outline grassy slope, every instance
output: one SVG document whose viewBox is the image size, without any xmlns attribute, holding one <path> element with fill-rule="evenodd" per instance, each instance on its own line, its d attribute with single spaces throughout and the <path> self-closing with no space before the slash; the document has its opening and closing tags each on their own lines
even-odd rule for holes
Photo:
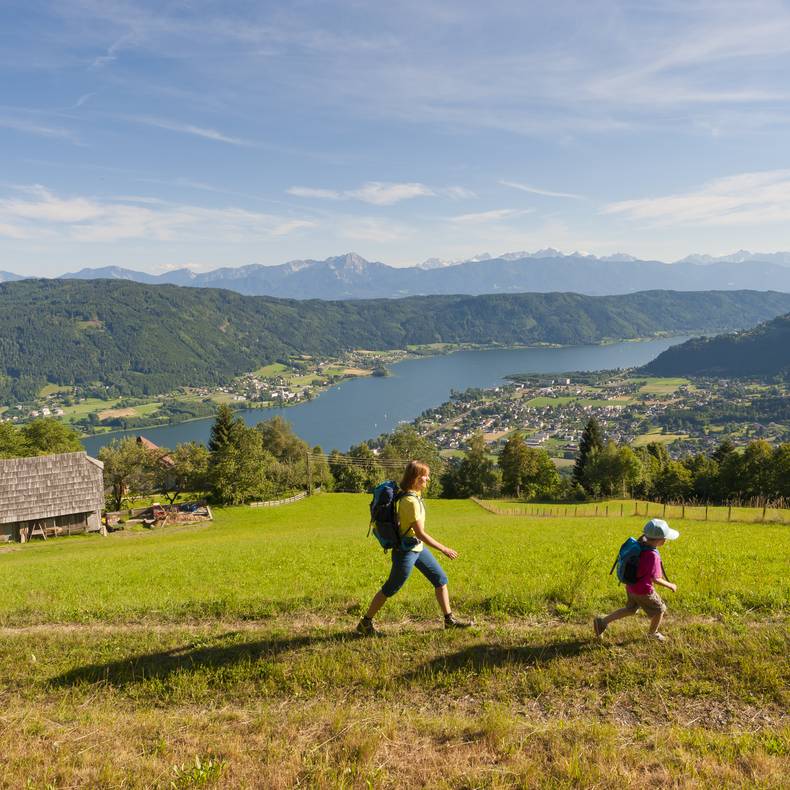
<svg viewBox="0 0 790 790">
<path fill-rule="evenodd" d="M 21 737 L 9 741 L 1 786 L 42 785 L 185 786 L 214 781 L 219 786 L 269 785 L 494 787 L 543 783 L 560 786 L 696 783 L 779 787 L 788 767 L 786 606 L 790 595 L 784 562 L 790 543 L 787 527 L 676 521 L 683 538 L 664 552 L 666 567 L 681 589 L 669 601 L 671 642 L 661 647 L 643 640 L 643 618 L 614 625 L 601 645 L 590 638 L 589 614 L 618 606 L 623 592 L 605 575 L 622 537 L 637 531 L 642 519 L 524 519 L 493 516 L 466 502 L 429 502 L 429 529 L 462 553 L 457 562 L 445 562 L 457 610 L 479 621 L 469 633 L 440 631 L 433 596 L 417 576 L 382 613 L 383 640 L 356 640 L 348 632 L 385 572 L 388 562 L 364 535 L 365 496 L 331 495 L 275 510 L 221 510 L 213 526 L 95 538 L 62 539 L 0 554 L 6 594 L 0 603 L 1 721 Z"/>
</svg>

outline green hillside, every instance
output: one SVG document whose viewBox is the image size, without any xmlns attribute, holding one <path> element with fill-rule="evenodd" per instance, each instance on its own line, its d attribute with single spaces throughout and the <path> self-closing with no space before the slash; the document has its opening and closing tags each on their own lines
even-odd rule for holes
<svg viewBox="0 0 790 790">
<path fill-rule="evenodd" d="M 609 339 L 643 337 L 660 332 L 725 331 L 749 326 L 790 310 L 790 294 L 751 292 L 674 292 L 654 291 L 607 297 L 592 297 L 569 293 L 414 297 L 398 300 L 302 301 L 246 296 L 222 290 L 143 285 L 126 281 L 30 280 L 0 285 L 0 402 L 31 397 L 45 384 L 67 385 L 110 384 L 123 394 L 148 395 L 169 391 L 178 386 L 213 385 L 291 354 L 333 355 L 352 348 L 389 349 L 427 343 L 584 344 Z"/>
<path fill-rule="evenodd" d="M 790 375 L 790 313 L 776 318 L 747 331 L 707 338 L 694 338 L 681 345 L 670 348 L 644 368 L 654 375 L 700 375 L 733 377 Z"/>
<path fill-rule="evenodd" d="M 365 527 L 368 495 L 324 494 L 278 508 L 217 508 L 212 524 L 43 540 L 0 553 L 4 595 L 0 601 L 0 692 L 6 726 L 0 788 L 175 788 L 444 788 L 776 788 L 787 787 L 790 734 L 788 726 L 787 526 L 671 519 L 682 537 L 661 551 L 677 592 L 661 591 L 669 608 L 663 644 L 646 638 L 648 623 L 642 614 L 613 624 L 599 641 L 593 635 L 592 616 L 623 605 L 625 590 L 607 571 L 624 536 L 638 534 L 645 517 L 543 518 L 493 515 L 469 501 L 430 501 L 429 532 L 460 552 L 456 560 L 442 558 L 456 615 L 476 620 L 473 628 L 446 632 L 431 586 L 418 571 L 376 618 L 383 638 L 358 638 L 352 630 L 391 565 Z"/>
</svg>

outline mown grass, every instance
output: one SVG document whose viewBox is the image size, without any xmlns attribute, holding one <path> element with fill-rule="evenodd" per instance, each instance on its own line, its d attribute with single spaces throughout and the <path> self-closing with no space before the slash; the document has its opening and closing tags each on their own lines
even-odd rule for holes
<svg viewBox="0 0 790 790">
<path fill-rule="evenodd" d="M 457 612 L 478 621 L 468 632 L 444 632 L 429 586 L 417 575 L 381 613 L 382 638 L 356 638 L 352 627 L 386 572 L 388 561 L 365 535 L 367 496 L 325 495 L 277 509 L 220 509 L 215 524 L 142 533 L 54 540 L 0 552 L 5 595 L 0 603 L 0 723 L 5 731 L 0 787 L 295 787 L 563 787 L 684 786 L 782 787 L 790 765 L 788 725 L 787 526 L 675 521 L 682 538 L 663 551 L 666 568 L 680 590 L 668 600 L 667 644 L 647 641 L 643 616 L 614 624 L 601 642 L 591 636 L 590 615 L 620 605 L 623 590 L 606 574 L 623 537 L 637 532 L 644 518 L 544 519 L 494 516 L 470 502 L 428 502 L 428 530 L 462 553 L 455 563 L 444 560 Z"/>
<path fill-rule="evenodd" d="M 172 622 L 213 617 L 255 619 L 281 613 L 357 614 L 388 573 L 388 558 L 366 534 L 367 495 L 324 495 L 281 508 L 218 510 L 214 525 L 156 532 L 62 539 L 20 547 L 1 558 L 6 595 L 0 601 L 0 624 L 139 620 Z M 429 530 L 461 553 L 457 562 L 443 561 L 451 578 L 451 592 L 459 608 L 471 614 L 498 616 L 560 614 L 567 617 L 585 616 L 618 603 L 623 593 L 608 572 L 618 548 L 627 535 L 639 534 L 645 517 L 531 518 L 497 517 L 466 501 L 428 502 Z M 689 614 L 753 611 L 767 615 L 785 612 L 790 591 L 785 562 L 790 553 L 790 533 L 785 526 L 670 519 L 683 537 L 663 549 L 665 568 L 680 590 L 669 602 L 673 610 Z M 417 582 L 393 599 L 384 616 L 398 617 L 415 612 L 422 616 L 433 612 L 434 603 Z M 580 562 L 588 565 L 582 578 L 578 572 Z"/>
</svg>

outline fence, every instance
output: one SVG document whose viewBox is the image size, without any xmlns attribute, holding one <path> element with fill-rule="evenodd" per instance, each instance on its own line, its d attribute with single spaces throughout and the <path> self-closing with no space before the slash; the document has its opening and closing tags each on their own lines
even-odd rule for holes
<svg viewBox="0 0 790 790">
<path fill-rule="evenodd" d="M 790 523 L 790 509 L 772 507 L 767 503 L 757 507 L 746 507 L 735 505 L 718 506 L 680 503 L 660 503 L 637 500 L 631 500 L 570 505 L 528 503 L 480 500 L 475 497 L 471 499 L 484 509 L 496 515 L 544 518 L 560 517 L 564 518 L 625 517 L 657 517 L 675 519 L 724 522 L 733 521 L 751 523 Z"/>
<path fill-rule="evenodd" d="M 308 495 L 307 491 L 303 491 L 293 496 L 283 499 L 248 503 L 252 507 L 273 507 L 291 503 L 298 501 L 304 498 Z"/>
</svg>

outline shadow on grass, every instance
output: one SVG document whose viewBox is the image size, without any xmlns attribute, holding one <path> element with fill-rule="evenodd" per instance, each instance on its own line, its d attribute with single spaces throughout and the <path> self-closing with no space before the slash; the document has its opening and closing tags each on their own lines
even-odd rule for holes
<svg viewBox="0 0 790 790">
<path fill-rule="evenodd" d="M 401 677 L 405 680 L 420 680 L 440 673 L 477 672 L 506 665 L 526 667 L 535 667 L 559 658 L 572 658 L 597 649 L 597 644 L 589 640 L 567 640 L 538 645 L 500 646 L 487 643 L 478 643 L 451 654 L 440 656 L 415 668 Z"/>
<path fill-rule="evenodd" d="M 81 666 L 51 678 L 48 683 L 52 687 L 75 686 L 100 683 L 120 687 L 152 679 L 164 680 L 174 673 L 199 669 L 220 669 L 247 662 L 252 663 L 262 660 L 275 660 L 284 653 L 316 645 L 352 640 L 357 636 L 344 632 L 340 633 L 278 637 L 242 642 L 227 642 L 238 636 L 238 632 L 229 632 L 165 650 L 128 656 L 118 660 Z"/>
</svg>

